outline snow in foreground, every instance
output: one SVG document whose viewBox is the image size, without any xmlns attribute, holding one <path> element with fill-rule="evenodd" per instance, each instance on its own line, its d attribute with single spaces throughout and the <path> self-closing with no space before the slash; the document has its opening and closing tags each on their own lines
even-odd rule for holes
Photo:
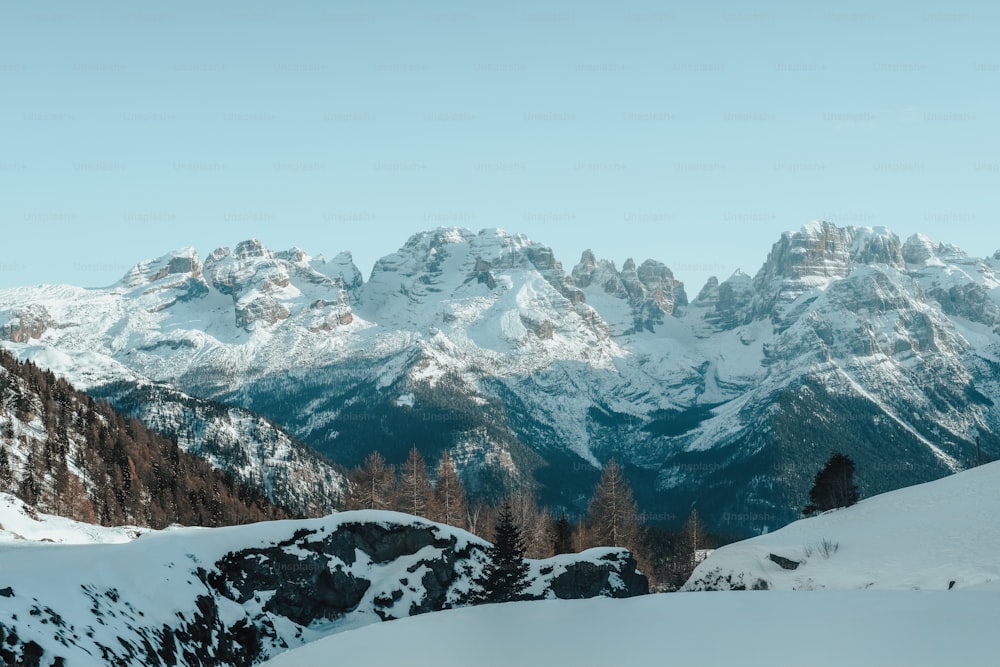
<svg viewBox="0 0 1000 667">
<path fill-rule="evenodd" d="M 733 587 L 765 587 L 772 590 L 861 589 L 918 589 L 943 590 L 976 587 L 1000 587 L 1000 522 L 996 514 L 1000 504 L 1000 461 L 930 482 L 875 496 L 850 507 L 795 522 L 777 531 L 718 549 L 696 569 L 684 588 L 688 590 L 723 590 Z M 795 569 L 784 569 L 770 558 L 771 554 L 799 563 Z"/>
<path fill-rule="evenodd" d="M 975 667 L 995 665 L 1000 645 L 1000 591 L 855 591 L 682 593 L 645 596 L 623 600 L 602 599 L 516 603 L 444 611 L 366 627 L 334 635 L 279 656 L 265 664 L 269 667 L 322 667 L 326 665 L 403 665 L 419 667 L 598 665 L 732 665 L 740 667 L 781 667 L 787 665 L 874 667 Z"/>
</svg>

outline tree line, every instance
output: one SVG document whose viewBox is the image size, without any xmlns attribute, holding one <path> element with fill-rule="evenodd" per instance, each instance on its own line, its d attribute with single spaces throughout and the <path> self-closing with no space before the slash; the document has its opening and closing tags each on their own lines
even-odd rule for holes
<svg viewBox="0 0 1000 667">
<path fill-rule="evenodd" d="M 380 453 L 375 451 L 349 473 L 349 489 L 344 502 L 346 510 L 371 509 L 403 512 L 467 530 L 487 540 L 510 539 L 508 522 L 515 527 L 526 558 L 536 559 L 603 546 L 621 547 L 629 550 L 652 583 L 662 589 L 676 588 L 684 583 L 697 563 L 697 554 L 718 540 L 707 534 L 696 510 L 692 511 L 683 529 L 674 531 L 645 523 L 620 465 L 613 458 L 607 463 L 590 499 L 586 514 L 572 518 L 565 512 L 555 513 L 539 505 L 531 491 L 515 491 L 496 503 L 469 500 L 452 458 L 446 450 L 432 473 L 417 447 L 412 447 L 404 463 L 397 467 L 388 464 Z"/>
</svg>

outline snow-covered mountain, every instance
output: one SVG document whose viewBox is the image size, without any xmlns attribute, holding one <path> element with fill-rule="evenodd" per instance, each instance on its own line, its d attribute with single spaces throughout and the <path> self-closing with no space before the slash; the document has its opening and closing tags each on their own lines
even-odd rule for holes
<svg viewBox="0 0 1000 667">
<path fill-rule="evenodd" d="M 340 464 L 355 465 L 373 448 L 398 463 L 414 444 L 432 461 L 447 448 L 473 491 L 490 494 L 519 483 L 535 486 L 547 503 L 578 510 L 608 456 L 623 461 L 645 512 L 678 524 L 695 505 L 711 527 L 729 532 L 762 531 L 794 520 L 813 476 L 834 448 L 855 459 L 863 495 L 940 477 L 974 463 L 977 436 L 984 456 L 1000 457 L 1000 305 L 999 256 L 980 260 L 917 235 L 904 243 L 890 231 L 814 222 L 781 237 L 758 272 L 709 280 L 692 301 L 668 267 L 654 260 L 617 266 L 590 251 L 568 272 L 545 245 L 498 230 L 439 229 L 415 235 L 396 252 L 378 261 L 366 282 L 346 252 L 328 261 L 297 249 L 275 253 L 254 240 L 214 251 L 203 262 L 191 248 L 138 264 L 121 281 L 105 289 L 48 286 L 0 290 L 0 331 L 9 349 L 40 362 L 55 349 L 72 360 L 62 371 L 96 391 L 133 373 L 193 395 L 261 413 Z"/>
<path fill-rule="evenodd" d="M 0 664 L 85 666 L 98 665 L 245 667 L 328 634 L 359 626 L 462 605 L 484 562 L 486 543 L 468 532 L 394 512 L 346 512 L 320 519 L 269 522 L 225 528 L 172 528 L 140 534 L 117 529 L 94 532 L 93 527 L 46 515 L 25 518 L 23 503 L 0 493 L 0 523 L 10 523 L 28 537 L 66 536 L 83 544 L 53 544 L 29 539 L 6 542 L 0 550 Z M 538 599 L 632 596 L 647 593 L 647 584 L 627 550 L 606 548 L 530 562 L 530 595 Z"/>
<path fill-rule="evenodd" d="M 994 462 L 939 480 L 863 499 L 855 505 L 794 522 L 777 531 L 717 549 L 697 567 L 682 590 L 822 590 L 877 589 L 919 590 L 988 589 L 1000 591 L 1000 526 L 995 515 L 1000 502 L 1000 462 Z"/>
</svg>

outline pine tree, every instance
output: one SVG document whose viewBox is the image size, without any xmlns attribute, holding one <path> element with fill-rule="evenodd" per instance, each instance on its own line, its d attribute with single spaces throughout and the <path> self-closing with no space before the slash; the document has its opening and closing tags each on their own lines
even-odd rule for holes
<svg viewBox="0 0 1000 667">
<path fill-rule="evenodd" d="M 554 536 L 553 541 L 553 554 L 557 555 L 570 553 L 574 553 L 573 538 L 573 529 L 564 511 L 555 523 L 553 531 Z"/>
<path fill-rule="evenodd" d="M 434 520 L 453 526 L 464 528 L 468 526 L 469 517 L 465 489 L 458 477 L 455 465 L 447 451 L 445 451 L 442 456 L 437 469 L 437 482 L 434 490 L 435 506 L 435 513 Z"/>
<path fill-rule="evenodd" d="M 10 491 L 14 480 L 13 472 L 10 465 L 9 457 L 7 453 L 5 445 L 0 444 L 0 491 Z"/>
<path fill-rule="evenodd" d="M 488 559 L 481 574 L 474 582 L 470 600 L 473 604 L 484 603 L 509 602 L 525 598 L 525 590 L 528 584 L 528 565 L 525 559 L 525 548 L 520 528 L 515 522 L 511 505 L 505 500 L 500 509 L 496 525 L 494 542 L 487 551 Z"/>
<path fill-rule="evenodd" d="M 612 458 L 608 462 L 593 495 L 588 510 L 592 546 L 611 546 L 629 548 L 634 555 L 641 545 L 637 505 L 634 499 L 633 493 L 616 460 Z"/>
<path fill-rule="evenodd" d="M 399 511 L 422 517 L 430 518 L 432 507 L 434 503 L 434 494 L 429 479 L 426 463 L 416 447 L 412 447 L 406 461 L 403 465 L 393 499 L 393 508 Z"/>
<path fill-rule="evenodd" d="M 850 506 L 856 503 L 859 498 L 858 491 L 853 479 L 855 464 L 849 457 L 838 452 L 832 455 L 822 470 L 816 475 L 813 486 L 810 492 L 810 502 L 803 510 L 804 516 L 837 508 Z"/>
<path fill-rule="evenodd" d="M 394 473 L 392 468 L 388 466 L 380 453 L 372 452 L 365 460 L 363 465 L 352 470 L 349 476 L 350 488 L 345 505 L 348 510 L 361 509 L 391 509 L 391 505 L 394 482 Z"/>
</svg>

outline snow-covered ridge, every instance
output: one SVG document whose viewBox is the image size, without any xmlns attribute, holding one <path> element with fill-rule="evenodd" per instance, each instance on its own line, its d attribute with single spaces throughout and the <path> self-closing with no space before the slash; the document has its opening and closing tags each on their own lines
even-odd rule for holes
<svg viewBox="0 0 1000 667">
<path fill-rule="evenodd" d="M 683 590 L 767 589 L 772 590 L 899 589 L 943 590 L 986 587 L 1000 591 L 1000 525 L 994 516 L 1000 504 L 1000 461 L 931 482 L 864 499 L 855 505 L 798 521 L 775 532 L 716 549 L 694 572 Z"/>
<path fill-rule="evenodd" d="M 0 549 L 0 630 L 8 640 L 0 644 L 0 659 L 14 663 L 34 651 L 48 665 L 61 657 L 67 667 L 113 664 L 149 667 L 161 665 L 249 665 L 331 633 L 372 623 L 463 605 L 473 578 L 481 571 L 486 543 L 464 531 L 395 512 L 347 512 L 321 519 L 271 522 L 219 529 L 176 528 L 146 533 L 129 543 L 77 545 L 39 544 Z M 637 595 L 648 590 L 628 553 L 619 549 L 598 549 L 531 563 L 532 594 L 539 598 Z"/>
<path fill-rule="evenodd" d="M 129 542 L 150 531 L 150 529 L 135 526 L 107 527 L 75 521 L 67 518 L 40 512 L 11 494 L 0 492 L 0 548 L 8 548 L 15 544 L 45 543 L 62 544 L 113 544 Z"/>
</svg>

